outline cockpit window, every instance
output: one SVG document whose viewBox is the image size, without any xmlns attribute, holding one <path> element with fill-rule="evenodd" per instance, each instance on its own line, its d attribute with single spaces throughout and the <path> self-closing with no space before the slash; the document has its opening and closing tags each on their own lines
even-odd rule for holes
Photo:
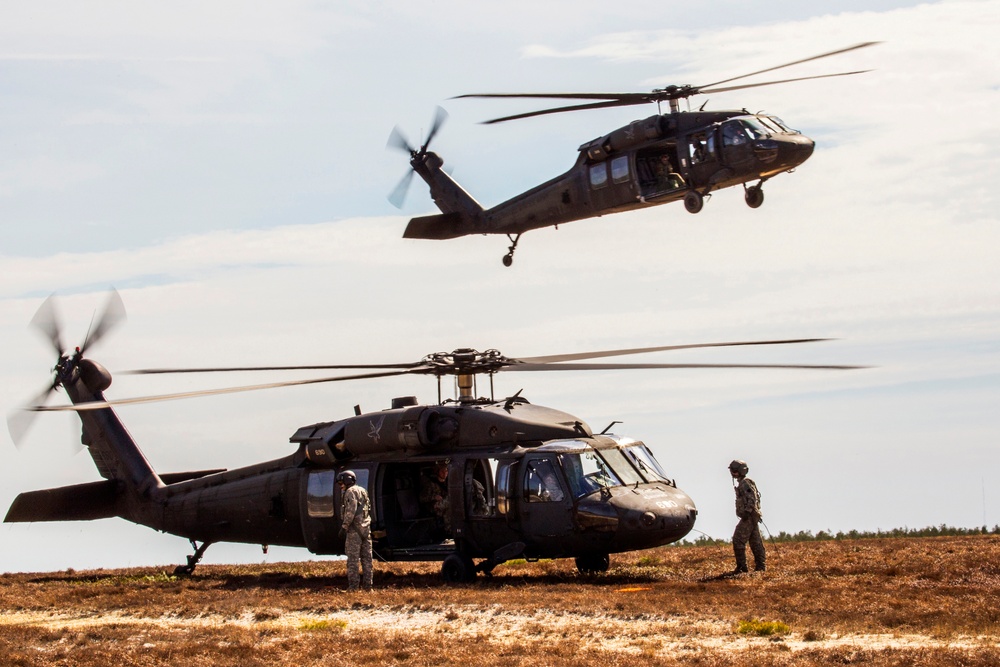
<svg viewBox="0 0 1000 667">
<path fill-rule="evenodd" d="M 644 478 L 651 482 L 658 481 L 669 481 L 663 469 L 646 446 L 641 443 L 624 448 L 625 455 L 633 462 L 642 474 Z"/>
<path fill-rule="evenodd" d="M 527 465 L 524 481 L 525 498 L 529 502 L 557 502 L 564 500 L 564 494 L 559 482 L 553 462 L 547 459 L 531 460 Z"/>
<path fill-rule="evenodd" d="M 735 120 L 725 123 L 722 127 L 722 137 L 724 146 L 736 146 L 749 143 L 749 137 L 746 127 L 739 121 Z"/>
<path fill-rule="evenodd" d="M 750 118 L 745 118 L 740 121 L 745 127 L 747 132 L 752 139 L 762 139 L 766 138 L 770 135 L 775 133 L 774 129 L 762 123 L 760 119 L 755 116 Z"/>
<path fill-rule="evenodd" d="M 583 453 L 565 453 L 560 455 L 560 460 L 574 496 L 578 498 L 603 488 L 621 485 L 621 481 L 603 459 L 599 457 L 596 451 L 591 450 Z"/>
<path fill-rule="evenodd" d="M 636 470 L 626 459 L 622 452 L 617 449 L 601 449 L 599 453 L 611 467 L 623 484 L 627 485 L 631 485 L 644 482 Z"/>
</svg>

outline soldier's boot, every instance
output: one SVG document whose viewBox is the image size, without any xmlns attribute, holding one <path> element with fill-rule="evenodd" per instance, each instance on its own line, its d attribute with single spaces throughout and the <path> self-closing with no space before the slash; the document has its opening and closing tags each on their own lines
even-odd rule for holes
<svg viewBox="0 0 1000 667">
<path fill-rule="evenodd" d="M 748 572 L 748 568 L 746 556 L 745 546 L 738 548 L 734 544 L 734 553 L 736 564 L 736 566 L 732 573 L 734 575 Z"/>
<path fill-rule="evenodd" d="M 755 540 L 751 542 L 751 550 L 753 554 L 755 567 L 754 570 L 758 572 L 762 572 L 766 570 L 766 553 L 762 541 Z"/>
</svg>

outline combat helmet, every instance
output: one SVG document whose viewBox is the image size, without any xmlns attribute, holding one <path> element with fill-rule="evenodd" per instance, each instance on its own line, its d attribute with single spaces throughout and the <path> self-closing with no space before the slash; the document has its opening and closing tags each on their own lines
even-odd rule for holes
<svg viewBox="0 0 1000 667">
<path fill-rule="evenodd" d="M 742 460 L 733 460 L 729 465 L 729 469 L 732 475 L 744 476 L 748 473 L 749 469 L 747 463 Z"/>
<path fill-rule="evenodd" d="M 356 476 L 354 472 L 350 470 L 346 470 L 337 475 L 336 481 L 339 483 L 343 483 L 346 488 L 350 488 L 356 484 Z"/>
</svg>

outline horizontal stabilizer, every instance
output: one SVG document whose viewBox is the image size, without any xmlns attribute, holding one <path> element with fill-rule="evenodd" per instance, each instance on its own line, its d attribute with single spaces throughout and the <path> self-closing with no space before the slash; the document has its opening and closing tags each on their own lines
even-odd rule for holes
<svg viewBox="0 0 1000 667">
<path fill-rule="evenodd" d="M 21 493 L 14 500 L 3 522 L 81 521 L 117 517 L 116 504 L 118 483 L 111 480 Z"/>
<path fill-rule="evenodd" d="M 414 218 L 410 220 L 404 232 L 403 238 L 413 238 L 437 240 L 443 240 L 456 238 L 470 234 L 481 233 L 476 224 L 476 219 L 466 214 L 458 212 L 447 213 Z"/>
</svg>

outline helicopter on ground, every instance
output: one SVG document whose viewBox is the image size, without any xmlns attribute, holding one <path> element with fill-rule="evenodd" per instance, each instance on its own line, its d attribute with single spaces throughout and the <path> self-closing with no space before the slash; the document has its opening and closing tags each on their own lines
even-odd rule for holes
<svg viewBox="0 0 1000 667">
<path fill-rule="evenodd" d="M 428 148 L 447 115 L 440 106 L 424 143 L 415 148 L 396 127 L 390 136 L 388 146 L 408 152 L 411 168 L 388 197 L 393 204 L 400 207 L 415 172 L 429 185 L 430 193 L 441 214 L 410 219 L 403 238 L 446 240 L 472 234 L 505 234 L 511 243 L 502 263 L 509 268 L 522 233 L 535 229 L 683 200 L 687 212 L 700 213 L 706 197 L 717 190 L 743 184 L 746 205 L 757 209 L 764 202 L 763 184 L 779 174 L 791 172 L 811 156 L 815 143 L 774 115 L 740 110 L 708 111 L 681 111 L 680 100 L 695 96 L 798 81 L 859 74 L 870 70 L 846 72 L 739 85 L 724 85 L 740 79 L 870 46 L 877 42 L 867 42 L 704 85 L 672 85 L 646 93 L 521 93 L 460 95 L 456 98 L 508 98 L 597 100 L 592 102 L 511 115 L 489 120 L 487 124 L 563 112 L 668 102 L 670 112 L 635 121 L 581 145 L 574 165 L 567 172 L 486 210 L 443 170 L 443 160 Z"/>
<path fill-rule="evenodd" d="M 691 368 L 785 368 L 846 369 L 858 366 L 746 364 L 607 363 L 587 360 L 667 350 L 804 343 L 823 339 L 801 339 L 688 344 L 511 359 L 494 350 L 463 349 L 429 355 L 414 363 L 131 370 L 134 374 L 325 369 L 368 371 L 363 373 L 109 401 L 103 395 L 113 379 L 107 369 L 84 354 L 125 316 L 122 301 L 115 291 L 83 346 L 66 352 L 50 296 L 31 322 L 46 335 L 58 356 L 51 385 L 23 411 L 11 414 L 8 424 L 14 443 L 21 444 L 31 417 L 42 411 L 73 410 L 82 421 L 82 440 L 104 480 L 18 494 L 4 522 L 75 521 L 117 517 L 189 540 L 194 552 L 175 572 L 190 575 L 211 543 L 223 542 L 304 547 L 316 554 L 344 554 L 345 542 L 339 535 L 341 502 L 336 476 L 351 469 L 371 497 L 374 552 L 380 560 L 442 561 L 442 576 L 449 581 L 468 581 L 510 559 L 574 558 L 580 572 L 607 571 L 610 554 L 655 547 L 682 539 L 695 526 L 697 507 L 642 441 L 611 433 L 613 423 L 599 433 L 567 412 L 532 404 L 518 392 L 501 400 L 493 396 L 493 377 L 497 372 Z M 434 375 L 438 381 L 438 405 L 420 405 L 414 396 L 394 399 L 389 409 L 364 414 L 357 405 L 353 416 L 301 426 L 289 437 L 294 449 L 288 456 L 243 468 L 156 473 L 111 406 L 278 387 L 404 375 Z M 421 493 L 423 484 L 436 473 L 443 496 L 431 507 Z M 441 379 L 454 375 L 459 393 L 454 400 L 441 400 Z M 73 405 L 45 406 L 51 392 L 63 389 Z M 477 398 L 477 375 L 490 378 L 490 397 Z"/>
</svg>

